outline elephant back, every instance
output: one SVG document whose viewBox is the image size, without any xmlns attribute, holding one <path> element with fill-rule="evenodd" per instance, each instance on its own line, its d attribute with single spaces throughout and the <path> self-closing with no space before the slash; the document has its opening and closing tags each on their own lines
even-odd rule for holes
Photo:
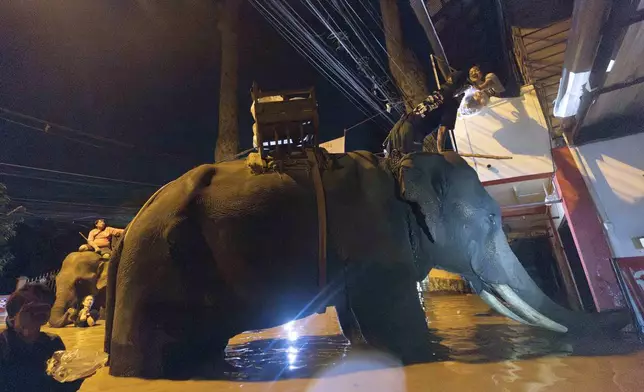
<svg viewBox="0 0 644 392">
<path fill-rule="evenodd" d="M 221 270 L 230 279 L 241 270 L 247 269 L 266 277 L 265 281 L 283 281 L 284 268 L 300 280 L 299 284 L 312 292 L 317 290 L 318 268 L 318 207 L 311 173 L 307 166 L 286 166 L 282 172 L 270 171 L 254 175 L 241 160 L 216 165 L 217 170 L 210 183 L 199 192 L 195 199 L 195 204 L 205 237 L 217 260 L 232 258 L 239 261 L 235 266 L 225 265 Z"/>
</svg>

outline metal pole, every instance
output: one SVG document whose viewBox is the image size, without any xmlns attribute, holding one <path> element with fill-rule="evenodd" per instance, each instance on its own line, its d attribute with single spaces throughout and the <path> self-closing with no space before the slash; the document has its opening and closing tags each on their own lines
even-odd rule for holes
<svg viewBox="0 0 644 392">
<path fill-rule="evenodd" d="M 430 59 L 432 64 L 432 67 L 436 83 L 436 86 L 438 89 L 441 85 L 437 72 L 436 63 L 437 62 L 435 59 L 434 54 L 430 55 Z"/>
<path fill-rule="evenodd" d="M 504 211 L 527 208 L 545 206 L 552 204 L 560 203 L 564 201 L 562 199 L 558 199 L 556 200 L 545 202 L 538 202 L 521 204 L 511 205 L 501 206 L 501 210 Z"/>
<path fill-rule="evenodd" d="M 410 0 L 410 4 L 419 22 L 425 31 L 435 57 L 436 57 L 439 69 L 440 70 L 444 80 L 446 80 L 451 74 L 449 64 L 444 49 L 436 31 L 427 8 L 423 0 Z"/>
</svg>

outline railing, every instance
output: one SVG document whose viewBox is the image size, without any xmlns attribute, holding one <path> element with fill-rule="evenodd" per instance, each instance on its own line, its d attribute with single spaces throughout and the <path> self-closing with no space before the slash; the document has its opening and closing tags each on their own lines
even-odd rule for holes
<svg viewBox="0 0 644 392">
<path fill-rule="evenodd" d="M 26 279 L 26 283 L 39 283 L 43 284 L 49 288 L 53 292 L 51 293 L 55 293 L 56 287 L 56 281 L 55 279 L 59 271 L 60 270 L 55 270 L 40 275 L 36 277 Z"/>
<path fill-rule="evenodd" d="M 6 303 L 8 299 L 9 295 L 0 295 L 0 329 L 4 328 L 4 324 L 5 324 L 7 314 L 6 313 Z"/>
<path fill-rule="evenodd" d="M 553 116 L 553 102 L 556 97 L 562 72 L 563 62 L 570 25 L 569 20 L 563 20 L 535 29 L 524 29 L 513 27 L 512 32 L 514 54 L 523 78 L 527 84 L 533 84 L 548 127 L 553 138 L 560 135 L 560 120 Z"/>
</svg>

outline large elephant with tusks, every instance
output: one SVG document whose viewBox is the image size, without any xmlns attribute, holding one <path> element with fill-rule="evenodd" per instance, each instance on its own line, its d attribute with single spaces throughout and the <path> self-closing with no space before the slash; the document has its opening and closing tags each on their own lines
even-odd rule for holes
<svg viewBox="0 0 644 392">
<path fill-rule="evenodd" d="M 353 342 L 363 339 L 371 346 L 396 356 L 404 363 L 424 362 L 432 356 L 429 331 L 417 291 L 417 283 L 434 267 L 461 274 L 484 300 L 501 313 L 519 322 L 560 332 L 584 333 L 617 331 L 629 323 L 629 314 L 623 311 L 589 314 L 570 311 L 555 304 L 538 288 L 509 247 L 502 228 L 500 208 L 483 187 L 473 169 L 456 154 L 411 153 L 394 166 L 366 151 L 332 156 L 331 163 L 322 173 L 327 206 L 328 238 L 327 288 L 318 288 L 318 223 L 315 193 L 309 182 L 288 173 L 252 174 L 243 160 L 197 167 L 158 191 L 143 207 L 127 229 L 125 237 L 112 258 L 109 273 L 106 342 L 112 376 L 174 377 L 205 362 L 225 369 L 224 350 L 229 338 L 244 331 L 272 327 L 309 315 L 329 305 L 336 306 L 343 332 Z"/>
</svg>

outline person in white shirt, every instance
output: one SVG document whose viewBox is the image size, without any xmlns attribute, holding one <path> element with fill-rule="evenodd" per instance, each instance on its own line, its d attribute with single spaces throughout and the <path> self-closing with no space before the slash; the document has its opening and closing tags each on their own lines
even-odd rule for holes
<svg viewBox="0 0 644 392">
<path fill-rule="evenodd" d="M 477 65 L 475 65 L 469 69 L 469 80 L 471 84 L 479 90 L 485 92 L 489 96 L 500 96 L 504 91 L 505 93 L 505 88 L 496 74 L 492 73 L 488 73 L 484 77 L 480 67 Z"/>
</svg>

